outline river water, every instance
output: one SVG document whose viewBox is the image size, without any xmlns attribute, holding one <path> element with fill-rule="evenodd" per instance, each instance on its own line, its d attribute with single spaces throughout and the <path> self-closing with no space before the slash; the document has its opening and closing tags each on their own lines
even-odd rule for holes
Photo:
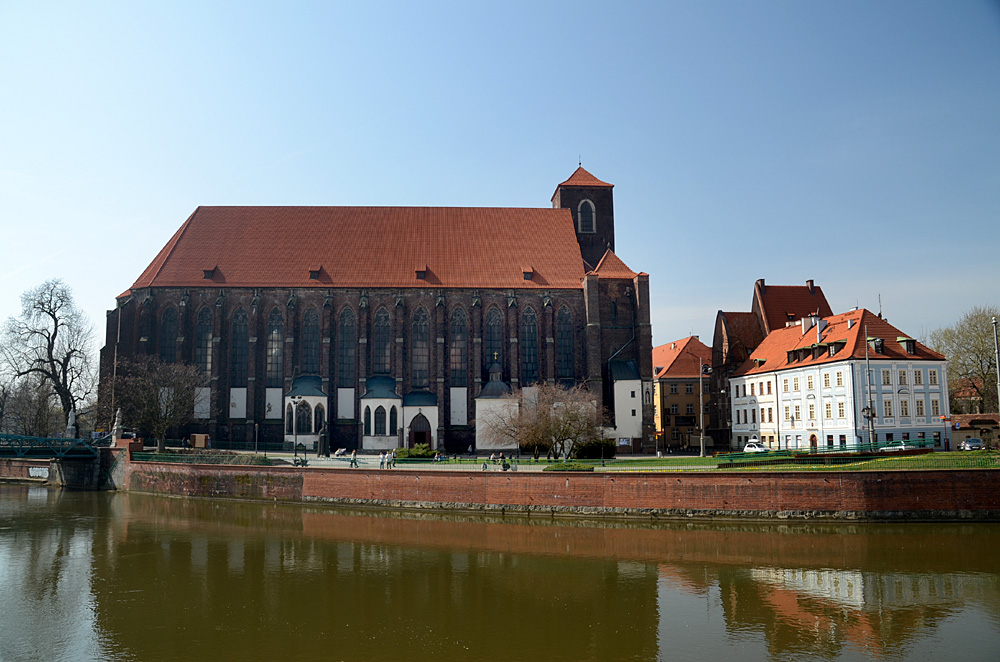
<svg viewBox="0 0 1000 662">
<path fill-rule="evenodd" d="M 73 492 L 0 484 L 0 661 L 55 660 L 661 660 L 1000 660 L 1000 524 L 787 524 L 745 522 L 633 524 L 343 510 L 324 507 L 168 498 L 131 494 Z"/>
</svg>

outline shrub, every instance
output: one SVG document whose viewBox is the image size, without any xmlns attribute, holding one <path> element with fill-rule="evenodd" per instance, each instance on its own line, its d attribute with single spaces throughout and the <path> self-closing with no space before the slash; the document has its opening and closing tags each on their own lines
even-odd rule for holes
<svg viewBox="0 0 1000 662">
<path fill-rule="evenodd" d="M 616 447 L 612 439 L 597 439 L 596 440 L 578 443 L 574 448 L 572 455 L 573 459 L 610 459 L 615 457 Z"/>
<path fill-rule="evenodd" d="M 434 457 L 435 451 L 431 450 L 428 444 L 417 444 L 412 448 L 402 448 L 396 450 L 397 458 L 430 458 Z"/>
<path fill-rule="evenodd" d="M 595 468 L 591 465 L 575 462 L 568 462 L 564 463 L 558 463 L 549 465 L 544 468 L 543 471 L 587 471 L 592 472 Z"/>
</svg>

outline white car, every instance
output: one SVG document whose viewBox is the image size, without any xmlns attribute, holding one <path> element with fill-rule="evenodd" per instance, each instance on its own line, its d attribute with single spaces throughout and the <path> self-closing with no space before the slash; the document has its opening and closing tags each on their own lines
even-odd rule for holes
<svg viewBox="0 0 1000 662">
<path fill-rule="evenodd" d="M 980 450 L 984 448 L 982 440 L 979 438 L 968 438 L 959 443 L 959 450 L 965 451 Z"/>
<path fill-rule="evenodd" d="M 913 450 L 917 447 L 916 446 L 910 445 L 902 441 L 892 441 L 877 450 L 880 452 L 895 452 Z"/>
<path fill-rule="evenodd" d="M 747 453 L 752 453 L 769 452 L 770 449 L 765 446 L 758 441 L 752 440 L 748 441 L 744 447 L 742 452 Z"/>
</svg>

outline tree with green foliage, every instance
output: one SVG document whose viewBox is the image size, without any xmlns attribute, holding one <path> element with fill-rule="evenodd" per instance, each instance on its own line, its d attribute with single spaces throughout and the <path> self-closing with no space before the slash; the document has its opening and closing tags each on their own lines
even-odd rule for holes
<svg viewBox="0 0 1000 662">
<path fill-rule="evenodd" d="M 1000 309 L 996 306 L 977 306 L 970 310 L 953 326 L 937 329 L 929 334 L 927 346 L 945 355 L 949 362 L 949 393 L 952 411 L 956 413 L 980 413 L 997 411 L 997 372 L 992 317 L 1000 318 Z M 965 395 L 972 392 L 972 398 Z"/>
<path fill-rule="evenodd" d="M 115 387 L 124 422 L 130 427 L 138 429 L 156 439 L 158 452 L 164 452 L 167 431 L 173 427 L 185 425 L 193 420 L 197 389 L 208 385 L 208 377 L 194 366 L 181 363 L 165 363 L 152 356 L 140 356 L 120 361 Z"/>
</svg>

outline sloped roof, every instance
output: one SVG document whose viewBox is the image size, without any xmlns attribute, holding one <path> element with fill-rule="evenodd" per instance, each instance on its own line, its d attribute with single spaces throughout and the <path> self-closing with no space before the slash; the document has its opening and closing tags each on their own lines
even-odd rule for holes
<svg viewBox="0 0 1000 662">
<path fill-rule="evenodd" d="M 622 359 L 609 360 L 609 370 L 613 381 L 632 381 L 641 380 L 637 362 L 631 359 L 624 360 Z"/>
<path fill-rule="evenodd" d="M 711 365 L 712 350 L 705 345 L 695 336 L 692 336 L 658 346 L 653 348 L 654 378 L 697 378 L 701 373 L 701 363 Z"/>
<path fill-rule="evenodd" d="M 286 397 L 300 396 L 323 397 L 329 395 L 322 390 L 322 379 L 318 376 L 308 375 L 297 377 L 293 380 L 291 389 L 286 395 Z"/>
<path fill-rule="evenodd" d="M 606 187 L 613 188 L 614 185 L 600 180 L 593 175 L 580 165 L 567 180 L 558 185 L 561 187 L 568 187 L 572 186 L 589 187 Z"/>
<path fill-rule="evenodd" d="M 982 413 L 978 414 L 954 414 L 951 416 L 953 429 L 970 429 L 1000 426 L 1000 414 L 994 413 Z"/>
<path fill-rule="evenodd" d="M 785 327 L 788 322 L 817 314 L 821 317 L 830 317 L 833 313 L 820 286 L 813 286 L 811 292 L 809 286 L 793 286 L 765 285 L 761 284 L 760 288 L 755 286 L 755 298 L 759 297 L 760 306 L 764 319 L 767 331 L 773 331 Z"/>
<path fill-rule="evenodd" d="M 130 288 L 157 287 L 463 287 L 534 289 L 579 288 L 584 271 L 571 210 L 537 208 L 324 207 L 199 207 L 184 223 Z M 532 280 L 524 280 L 523 265 L 533 266 Z M 317 278 L 310 278 L 310 271 L 318 271 Z"/>
<path fill-rule="evenodd" d="M 900 339 L 905 335 L 883 319 L 865 309 L 858 309 L 846 313 L 823 318 L 827 325 L 817 334 L 816 325 L 804 332 L 799 325 L 777 329 L 768 334 L 746 362 L 735 372 L 734 376 L 771 372 L 789 368 L 844 361 L 851 358 L 864 360 L 866 353 L 867 337 L 880 338 L 884 341 L 884 353 L 876 354 L 869 349 L 868 355 L 871 360 L 945 360 L 944 356 L 916 341 L 914 354 L 908 354 Z M 831 357 L 825 350 L 815 360 L 811 354 L 802 360 L 788 361 L 788 351 L 827 345 L 844 342 L 844 348 Z"/>
<path fill-rule="evenodd" d="M 764 338 L 756 315 L 751 312 L 728 312 L 720 311 L 719 316 L 723 319 L 728 345 L 727 357 L 732 355 L 737 348 L 748 352 L 757 347 Z"/>
<path fill-rule="evenodd" d="M 621 278 L 634 279 L 638 274 L 632 270 L 609 248 L 593 271 L 601 278 Z"/>
</svg>

